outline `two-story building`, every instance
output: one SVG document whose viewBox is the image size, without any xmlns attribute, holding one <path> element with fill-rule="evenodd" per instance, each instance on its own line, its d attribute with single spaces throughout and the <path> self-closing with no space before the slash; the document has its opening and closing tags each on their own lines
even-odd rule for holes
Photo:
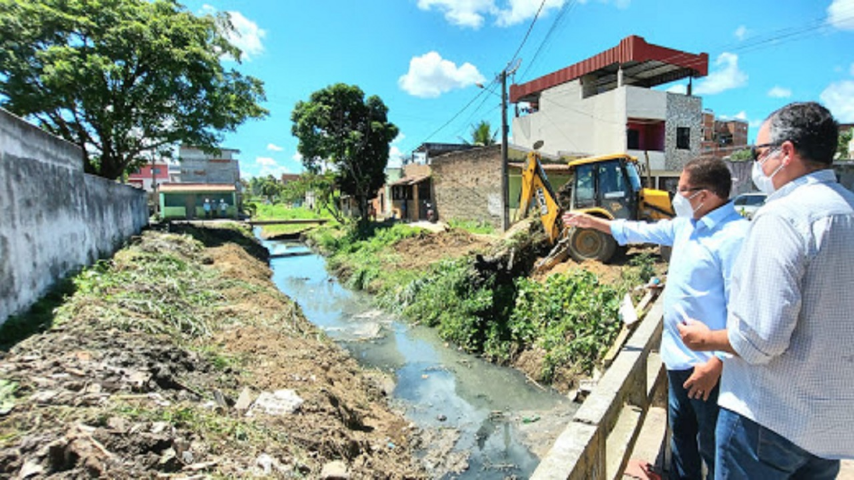
<svg viewBox="0 0 854 480">
<path fill-rule="evenodd" d="M 141 166 L 138 170 L 129 174 L 127 179 L 128 184 L 144 190 L 150 193 L 154 191 L 155 185 L 161 185 L 165 183 L 174 182 L 175 180 L 170 178 L 170 166 L 166 163 L 155 163 Z"/>
<path fill-rule="evenodd" d="M 526 83 L 510 85 L 510 101 L 517 104 L 517 114 L 512 123 L 512 144 L 528 148 L 540 139 L 544 141 L 542 152 L 566 158 L 626 152 L 645 162 L 647 157 L 655 188 L 674 190 L 684 163 L 701 153 L 703 111 L 701 98 L 692 96 L 690 82 L 685 95 L 651 88 L 687 78 L 691 81 L 708 75 L 708 53 L 693 54 L 647 43 L 642 37 L 630 36 L 625 38 L 616 46 L 584 60 Z"/>
<path fill-rule="evenodd" d="M 232 184 L 239 190 L 241 189 L 239 163 L 235 156 L 241 151 L 234 149 L 222 148 L 215 154 L 209 154 L 198 148 L 187 146 L 181 146 L 179 153 L 180 178 L 182 183 Z"/>
</svg>

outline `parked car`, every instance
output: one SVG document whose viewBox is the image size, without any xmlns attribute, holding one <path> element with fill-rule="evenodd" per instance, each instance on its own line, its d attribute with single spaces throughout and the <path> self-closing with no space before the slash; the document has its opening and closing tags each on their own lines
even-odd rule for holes
<svg viewBox="0 0 854 480">
<path fill-rule="evenodd" d="M 765 203 L 767 196 L 766 194 L 759 192 L 753 192 L 751 193 L 747 193 L 736 196 L 733 201 L 735 209 L 742 215 L 748 219 L 752 219 L 757 210 Z"/>
</svg>

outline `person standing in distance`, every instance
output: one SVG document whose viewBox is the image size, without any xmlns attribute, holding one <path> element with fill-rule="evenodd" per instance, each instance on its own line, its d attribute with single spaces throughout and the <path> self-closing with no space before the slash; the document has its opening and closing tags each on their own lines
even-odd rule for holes
<svg viewBox="0 0 854 480">
<path fill-rule="evenodd" d="M 690 321 L 679 329 L 684 343 L 694 350 L 727 350 L 735 355 L 726 359 L 719 401 L 721 408 L 717 431 L 717 478 L 790 479 L 836 479 L 842 458 L 854 458 L 854 267 L 854 194 L 839 185 L 831 167 L 838 140 L 838 125 L 828 110 L 815 102 L 790 104 L 772 113 L 760 128 L 753 151 L 754 184 L 769 195 L 765 205 L 755 215 L 733 274 L 733 291 L 725 330 Z"/>
<path fill-rule="evenodd" d="M 667 369 L 668 381 L 668 420 L 672 433 L 670 479 L 702 479 L 702 462 L 706 463 L 710 479 L 715 470 L 715 427 L 718 415 L 717 396 L 723 353 L 693 352 L 680 342 L 677 326 L 685 317 L 702 318 L 712 328 L 721 328 L 725 326 L 732 268 L 749 224 L 735 209 L 729 199 L 732 183 L 731 173 L 723 161 L 710 158 L 700 158 L 688 162 L 683 169 L 673 201 L 678 218 L 653 223 L 606 219 L 571 212 L 564 215 L 563 220 L 567 226 L 596 229 L 612 235 L 619 244 L 636 243 L 653 243 L 673 247 L 664 297 L 664 326 L 661 344 L 661 355 Z"/>
</svg>

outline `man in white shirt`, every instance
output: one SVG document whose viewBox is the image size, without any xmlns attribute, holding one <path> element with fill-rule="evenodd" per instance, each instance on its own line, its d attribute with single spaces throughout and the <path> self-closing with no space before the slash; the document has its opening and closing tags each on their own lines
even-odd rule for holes
<svg viewBox="0 0 854 480">
<path fill-rule="evenodd" d="M 841 458 L 854 458 L 854 266 L 854 194 L 839 185 L 831 168 L 838 137 L 837 124 L 828 110 L 815 102 L 790 104 L 772 113 L 761 127 L 753 151 L 755 184 L 770 196 L 755 216 L 734 269 L 726 330 L 711 330 L 702 323 L 689 320 L 679 328 L 683 342 L 694 350 L 727 350 L 735 355 L 725 360 L 719 402 L 721 407 L 717 427 L 716 478 L 784 479 L 789 478 L 834 479 L 839 471 Z"/>
<path fill-rule="evenodd" d="M 669 480 L 692 480 L 702 478 L 702 466 L 704 462 L 711 478 L 715 470 L 715 428 L 718 416 L 718 382 L 721 372 L 723 355 L 689 350 L 680 340 L 677 326 L 685 317 L 700 318 L 711 328 L 724 328 L 726 324 L 731 272 L 749 224 L 735 209 L 730 199 L 732 175 L 723 161 L 711 158 L 698 158 L 687 163 L 680 177 L 673 203 L 678 218 L 653 223 L 621 220 L 610 220 L 574 212 L 564 214 L 565 225 L 595 229 L 611 235 L 621 245 L 633 243 L 653 243 L 673 247 L 664 295 L 664 325 L 661 343 L 661 355 L 667 369 L 668 383 L 668 420 L 672 433 L 670 441 L 672 456 L 669 472 Z"/>
</svg>

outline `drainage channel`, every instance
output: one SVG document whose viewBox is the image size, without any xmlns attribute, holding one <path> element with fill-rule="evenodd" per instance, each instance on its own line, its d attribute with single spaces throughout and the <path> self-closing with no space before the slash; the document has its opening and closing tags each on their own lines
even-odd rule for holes
<svg viewBox="0 0 854 480">
<path fill-rule="evenodd" d="M 578 407 L 558 393 L 532 385 L 519 371 L 495 365 L 459 351 L 439 338 L 433 329 L 410 325 L 372 306 L 368 296 L 345 288 L 327 272 L 324 258 L 296 242 L 264 241 L 272 256 L 273 280 L 280 290 L 298 303 L 308 319 L 345 347 L 362 365 L 391 373 L 396 381 L 392 404 L 422 431 L 425 448 L 418 453 L 435 478 L 486 479 L 527 478 Z"/>
</svg>

